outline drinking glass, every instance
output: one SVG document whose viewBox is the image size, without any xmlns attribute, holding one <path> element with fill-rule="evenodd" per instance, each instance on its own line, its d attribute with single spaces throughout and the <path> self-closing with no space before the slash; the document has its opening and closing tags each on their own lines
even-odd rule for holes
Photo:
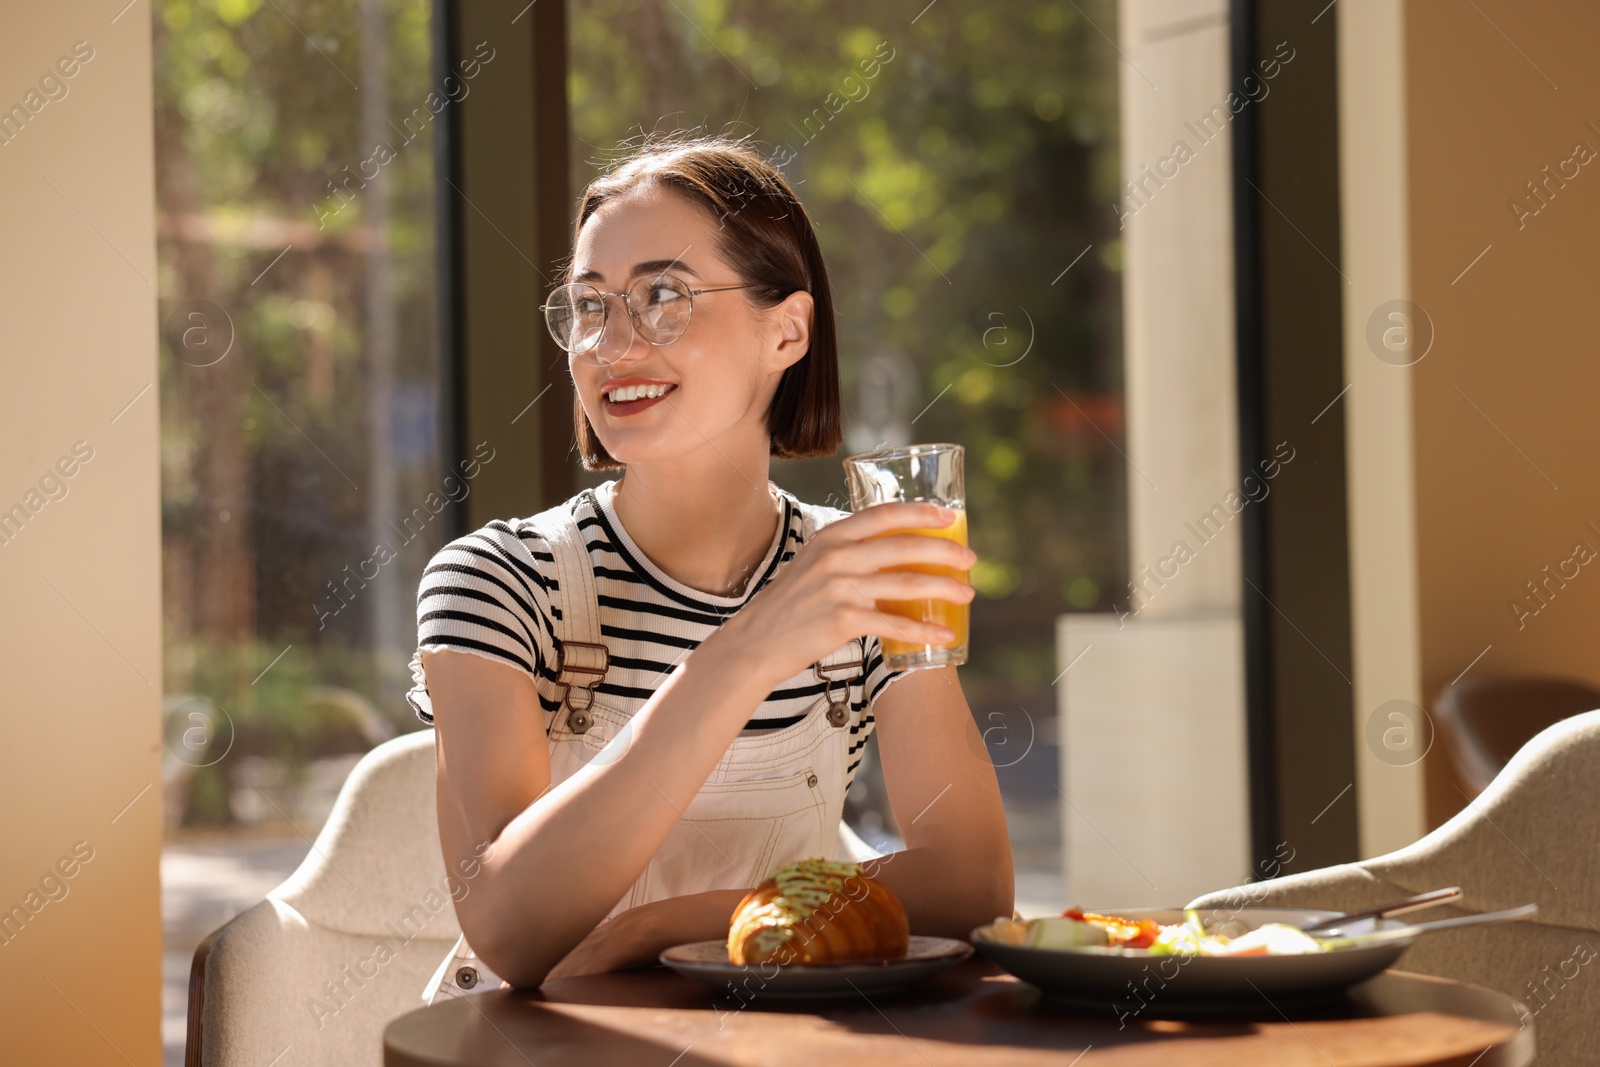
<svg viewBox="0 0 1600 1067">
<path fill-rule="evenodd" d="M 965 546 L 967 539 L 963 461 L 964 449 L 960 444 L 936 443 L 881 449 L 847 457 L 844 462 L 854 512 L 876 504 L 900 501 L 933 502 L 955 510 L 956 518 L 949 526 L 895 531 L 878 536 L 892 536 L 909 532 L 954 540 Z M 949 643 L 938 645 L 914 643 L 884 635 L 880 636 L 885 662 L 892 671 L 964 664 L 968 656 L 969 604 L 926 598 L 909 600 L 877 600 L 878 611 L 945 626 L 956 635 Z M 938 565 L 917 563 L 888 569 L 945 575 L 968 581 L 968 571 Z"/>
</svg>

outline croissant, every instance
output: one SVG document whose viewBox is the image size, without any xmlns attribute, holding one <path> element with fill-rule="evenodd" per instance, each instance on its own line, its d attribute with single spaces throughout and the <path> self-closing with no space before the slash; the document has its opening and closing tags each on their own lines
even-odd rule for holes
<svg viewBox="0 0 1600 1067">
<path fill-rule="evenodd" d="M 833 962 L 904 957 L 909 947 L 909 924 L 903 905 L 888 887 L 860 873 L 858 864 L 811 857 L 782 867 L 741 899 L 732 917 L 728 939 L 729 959 L 735 964 Z"/>
</svg>

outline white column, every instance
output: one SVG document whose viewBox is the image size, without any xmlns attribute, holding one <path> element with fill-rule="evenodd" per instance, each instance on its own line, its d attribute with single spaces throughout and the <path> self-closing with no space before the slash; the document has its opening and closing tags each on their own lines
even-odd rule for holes
<svg viewBox="0 0 1600 1067">
<path fill-rule="evenodd" d="M 1227 0 L 1121 0 L 1120 25 L 1123 170 L 1124 303 L 1131 589 L 1117 595 L 1118 615 L 1062 615 L 1059 627 L 1063 847 L 1067 900 L 1085 906 L 1179 905 L 1206 890 L 1237 884 L 1249 876 L 1240 578 L 1239 516 L 1249 504 L 1238 479 L 1231 195 L 1231 125 Z"/>
<path fill-rule="evenodd" d="M 1409 297 L 1411 290 L 1408 233 L 1403 6 L 1386 0 L 1348 0 L 1340 5 L 1338 28 L 1342 268 L 1350 283 L 1344 314 L 1344 363 L 1350 387 L 1342 405 L 1346 423 L 1354 678 L 1354 720 L 1360 853 L 1369 858 L 1408 844 L 1426 832 L 1422 763 L 1380 758 L 1368 738 L 1368 717 L 1392 699 L 1422 704 L 1415 507 L 1411 369 L 1403 364 L 1420 353 L 1392 352 L 1381 361 L 1368 342 L 1368 320 L 1381 305 Z"/>
</svg>

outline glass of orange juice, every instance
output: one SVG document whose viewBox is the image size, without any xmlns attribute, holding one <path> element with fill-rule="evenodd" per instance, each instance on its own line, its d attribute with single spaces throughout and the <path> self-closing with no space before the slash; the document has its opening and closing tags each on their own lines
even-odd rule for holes
<svg viewBox="0 0 1600 1067">
<path fill-rule="evenodd" d="M 964 447 L 958 444 L 934 443 L 881 449 L 847 457 L 844 462 L 854 512 L 876 504 L 900 501 L 933 502 L 955 510 L 957 518 L 947 527 L 898 530 L 880 536 L 918 533 L 967 543 L 964 479 Z M 892 671 L 965 664 L 968 655 L 969 605 L 931 598 L 915 600 L 880 600 L 875 603 L 879 611 L 948 627 L 956 636 L 945 645 L 927 645 L 881 636 L 885 663 Z M 930 564 L 912 564 L 890 569 L 947 575 L 967 582 L 968 571 Z"/>
</svg>

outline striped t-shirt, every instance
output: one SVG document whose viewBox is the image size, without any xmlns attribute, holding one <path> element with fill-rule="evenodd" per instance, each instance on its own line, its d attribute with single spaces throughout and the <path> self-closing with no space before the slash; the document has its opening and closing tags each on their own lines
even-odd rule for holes
<svg viewBox="0 0 1600 1067">
<path fill-rule="evenodd" d="M 610 668 L 596 692 L 615 710 L 634 715 L 676 665 L 771 580 L 818 529 L 849 514 L 834 508 L 807 504 L 772 483 L 783 512 L 772 543 L 741 596 L 726 597 L 695 590 L 669 577 L 639 550 L 621 524 L 611 503 L 615 481 L 579 493 L 568 500 L 587 547 L 598 596 L 601 638 L 608 648 Z M 551 549 L 530 518 L 493 521 L 439 549 L 425 568 L 418 592 L 418 649 L 458 649 L 511 664 L 534 679 L 548 734 L 560 705 L 553 619 L 561 619 L 564 604 Z M 906 672 L 886 670 L 877 635 L 865 636 L 866 675 L 848 680 L 851 717 L 847 785 L 853 778 L 875 724 L 871 705 L 888 683 Z M 825 688 L 809 666 L 774 689 L 748 720 L 745 731 L 777 729 L 798 722 Z M 413 660 L 414 685 L 406 697 L 423 722 L 433 723 L 431 704 L 419 660 Z M 836 696 L 844 681 L 834 681 Z"/>
</svg>

